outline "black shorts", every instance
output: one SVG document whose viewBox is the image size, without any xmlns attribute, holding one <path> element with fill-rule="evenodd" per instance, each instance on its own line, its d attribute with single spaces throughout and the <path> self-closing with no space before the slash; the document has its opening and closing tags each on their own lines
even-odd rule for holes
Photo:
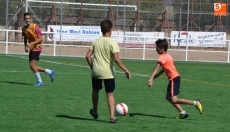
<svg viewBox="0 0 230 132">
<path fill-rule="evenodd" d="M 39 60 L 39 58 L 41 51 L 33 51 L 29 52 L 29 61 L 34 60 L 40 61 Z"/>
<path fill-rule="evenodd" d="M 115 79 L 114 78 L 110 79 L 97 79 L 92 77 L 92 85 L 93 89 L 101 90 L 102 88 L 102 81 L 104 81 L 104 84 L 106 93 L 110 93 L 114 91 L 115 89 Z"/>
<path fill-rule="evenodd" d="M 180 84 L 180 76 L 177 77 L 172 80 L 170 80 L 168 86 L 167 91 L 170 92 L 171 96 L 175 96 L 179 95 L 180 91 L 179 92 Z"/>
</svg>

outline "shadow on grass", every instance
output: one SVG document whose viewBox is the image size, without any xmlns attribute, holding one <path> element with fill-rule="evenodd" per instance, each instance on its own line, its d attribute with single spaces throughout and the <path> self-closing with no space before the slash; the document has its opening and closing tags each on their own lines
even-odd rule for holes
<svg viewBox="0 0 230 132">
<path fill-rule="evenodd" d="M 140 113 L 129 113 L 130 118 L 131 117 L 138 116 L 146 116 L 160 118 L 169 118 L 165 116 L 153 115 Z"/>
<path fill-rule="evenodd" d="M 175 116 L 175 118 L 173 117 L 169 117 L 157 115 L 146 114 L 140 113 L 129 113 L 130 118 L 131 117 L 138 116 L 146 116 L 158 118 L 164 118 L 173 119 L 177 119 L 178 120 Z M 189 118 L 189 119 L 187 117 L 186 119 L 182 119 L 182 120 L 194 120 Z M 181 120 L 180 118 L 179 121 L 180 120 Z"/>
<path fill-rule="evenodd" d="M 109 123 L 108 121 L 100 120 L 97 119 L 97 120 L 89 118 L 79 117 L 70 116 L 66 115 L 56 115 L 56 117 L 63 118 L 71 119 L 80 120 L 93 121 L 94 121 L 100 122 Z"/>
<path fill-rule="evenodd" d="M 0 82 L 5 83 L 12 84 L 25 85 L 34 85 L 32 84 L 25 83 L 19 82 L 7 81 L 0 81 Z"/>
</svg>

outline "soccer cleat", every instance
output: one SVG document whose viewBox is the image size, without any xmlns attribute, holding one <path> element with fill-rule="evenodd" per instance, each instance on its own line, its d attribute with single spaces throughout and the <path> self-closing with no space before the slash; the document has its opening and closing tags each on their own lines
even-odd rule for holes
<svg viewBox="0 0 230 132">
<path fill-rule="evenodd" d="M 97 113 L 92 110 L 94 109 L 90 109 L 90 113 L 93 118 L 96 119 L 98 118 L 98 114 Z"/>
<path fill-rule="evenodd" d="M 202 113 L 202 100 L 200 99 L 195 100 L 197 101 L 196 107 L 200 113 L 201 115 Z"/>
<path fill-rule="evenodd" d="M 39 87 L 43 85 L 43 83 L 38 81 L 34 86 Z"/>
<path fill-rule="evenodd" d="M 51 70 L 51 73 L 49 75 L 51 79 L 51 82 L 55 81 L 54 80 L 54 74 L 55 74 L 54 70 Z"/>
<path fill-rule="evenodd" d="M 114 124 L 118 123 L 117 119 L 115 118 L 110 118 L 110 122 L 108 123 Z"/>
<path fill-rule="evenodd" d="M 188 113 L 184 113 L 186 114 L 180 114 L 178 118 L 177 116 L 177 119 L 185 119 L 189 117 Z"/>
</svg>

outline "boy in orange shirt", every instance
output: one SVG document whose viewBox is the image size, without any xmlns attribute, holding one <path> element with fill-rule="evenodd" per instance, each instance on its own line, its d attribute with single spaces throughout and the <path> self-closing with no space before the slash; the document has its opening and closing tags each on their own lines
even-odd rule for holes
<svg viewBox="0 0 230 132">
<path fill-rule="evenodd" d="M 153 79 L 157 78 L 164 72 L 165 72 L 168 78 L 169 82 L 166 95 L 166 99 L 180 112 L 179 119 L 184 119 L 188 117 L 189 116 L 187 112 L 179 105 L 181 104 L 194 105 L 199 111 L 201 115 L 202 113 L 202 100 L 198 99 L 193 101 L 194 100 L 189 100 L 177 98 L 177 94 L 178 96 L 180 92 L 179 90 L 180 84 L 180 75 L 177 71 L 175 65 L 174 67 L 174 62 L 172 57 L 167 53 L 168 45 L 168 41 L 167 43 L 166 39 L 158 39 L 156 42 L 156 50 L 159 55 L 160 55 L 158 61 L 154 70 L 149 80 L 148 81 L 148 85 L 150 88 L 153 84 Z M 160 67 L 161 66 L 162 66 L 162 70 L 158 73 L 157 73 Z"/>
<path fill-rule="evenodd" d="M 39 61 L 39 57 L 42 50 L 42 45 L 41 43 L 43 39 L 42 38 L 42 34 L 39 28 L 36 24 L 32 23 L 32 19 L 30 13 L 24 13 L 24 20 L 26 25 L 22 28 L 22 36 L 24 36 L 24 40 L 25 50 L 27 52 L 29 52 L 29 62 L 30 68 L 34 73 L 37 79 L 37 83 L 33 86 L 37 86 L 38 87 L 43 85 L 43 83 L 39 72 L 43 72 L 47 73 L 50 77 L 52 82 L 54 81 L 54 70 L 46 69 L 43 68 L 36 65 L 37 61 Z M 28 43 L 27 44 L 27 39 L 30 42 Z"/>
</svg>

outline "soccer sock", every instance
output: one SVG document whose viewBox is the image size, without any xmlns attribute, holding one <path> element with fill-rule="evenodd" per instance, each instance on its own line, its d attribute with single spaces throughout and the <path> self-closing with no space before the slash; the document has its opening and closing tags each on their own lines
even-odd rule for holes
<svg viewBox="0 0 230 132">
<path fill-rule="evenodd" d="M 180 114 L 187 114 L 185 113 L 187 112 L 184 111 L 180 112 Z"/>
<path fill-rule="evenodd" d="M 39 72 L 35 73 L 35 75 L 37 79 L 38 82 L 42 82 L 42 80 Z"/>
<path fill-rule="evenodd" d="M 45 69 L 45 73 L 50 74 L 51 74 L 51 70 L 47 69 Z"/>
<path fill-rule="evenodd" d="M 197 105 L 197 101 L 195 100 L 194 99 L 194 104 L 192 104 L 196 106 Z"/>
</svg>

